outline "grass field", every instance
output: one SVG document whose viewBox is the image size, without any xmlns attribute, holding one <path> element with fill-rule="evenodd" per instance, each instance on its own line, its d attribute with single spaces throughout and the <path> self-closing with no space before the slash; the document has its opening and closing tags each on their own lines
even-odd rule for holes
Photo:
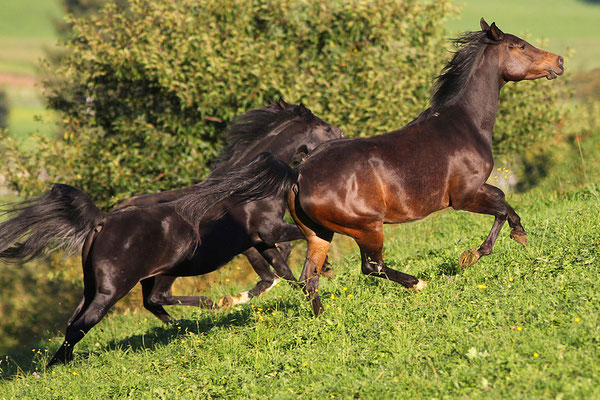
<svg viewBox="0 0 600 400">
<path fill-rule="evenodd" d="M 53 21 L 62 17 L 62 12 L 58 0 L 4 0 L 0 9 L 0 77 L 0 84 L 6 91 L 8 95 L 10 110 L 8 131 L 12 136 L 25 139 L 33 133 L 41 133 L 48 134 L 53 131 L 51 124 L 52 114 L 46 110 L 40 97 L 39 89 L 35 86 L 39 60 L 45 56 L 45 50 L 53 48 L 56 44 L 57 39 L 54 27 Z M 38 119 L 43 117 L 43 122 Z"/>
<path fill-rule="evenodd" d="M 0 49 L 0 71 L 24 74 L 33 74 L 36 61 L 44 55 L 43 51 L 44 47 L 55 46 L 56 36 L 52 21 L 61 17 L 62 13 L 58 0 L 4 0 L 0 12 Z"/>
</svg>

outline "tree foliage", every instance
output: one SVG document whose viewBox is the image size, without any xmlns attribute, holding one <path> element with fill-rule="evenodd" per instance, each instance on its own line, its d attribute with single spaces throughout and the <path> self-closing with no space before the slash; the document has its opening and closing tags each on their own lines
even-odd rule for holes
<svg viewBox="0 0 600 400">
<path fill-rule="evenodd" d="M 452 11 L 450 1 L 414 0 L 286 1 L 264 0 L 133 0 L 122 8 L 110 3 L 99 12 L 86 17 L 72 19 L 73 31 L 65 46 L 68 51 L 43 84 L 48 105 L 61 114 L 64 131 L 63 141 L 46 140 L 36 154 L 16 153 L 10 141 L 4 141 L 11 165 L 10 182 L 27 193 L 40 190 L 40 177 L 77 184 L 104 207 L 133 194 L 185 186 L 194 183 L 207 172 L 207 166 L 223 144 L 222 130 L 234 116 L 264 105 L 280 96 L 291 102 L 304 102 L 318 115 L 352 135 L 371 135 L 402 127 L 427 106 L 433 80 L 449 57 L 443 19 Z M 510 151 L 551 130 L 559 115 L 552 103 L 553 93 L 531 86 L 512 86 L 502 95 L 507 99 L 500 113 L 498 151 Z"/>
</svg>

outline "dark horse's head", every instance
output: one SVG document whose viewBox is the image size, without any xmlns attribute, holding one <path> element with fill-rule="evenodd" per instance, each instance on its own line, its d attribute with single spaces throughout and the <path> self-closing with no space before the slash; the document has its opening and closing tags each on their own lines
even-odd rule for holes
<svg viewBox="0 0 600 400">
<path fill-rule="evenodd" d="M 261 109 L 252 110 L 236 118 L 226 133 L 228 144 L 217 159 L 212 169 L 213 173 L 250 160 L 261 152 L 269 152 L 288 164 L 301 159 L 321 143 L 330 140 L 343 137 L 345 133 L 340 129 L 325 122 L 313 114 L 310 109 L 301 104 L 289 104 L 281 100 Z"/>
<path fill-rule="evenodd" d="M 489 40 L 499 43 L 499 59 L 503 81 L 512 81 L 531 80 L 545 77 L 548 79 L 553 79 L 564 72 L 563 62 L 563 58 L 555 54 L 538 49 L 530 44 L 526 41 L 512 34 L 504 34 L 493 22 L 490 27 L 482 17 L 480 23 L 482 30 L 486 35 Z"/>
</svg>

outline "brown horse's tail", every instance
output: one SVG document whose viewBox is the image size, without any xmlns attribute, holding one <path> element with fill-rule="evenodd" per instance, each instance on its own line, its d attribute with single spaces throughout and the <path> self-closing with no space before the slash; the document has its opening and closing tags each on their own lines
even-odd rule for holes
<svg viewBox="0 0 600 400">
<path fill-rule="evenodd" d="M 278 198 L 285 200 L 286 195 L 298 179 L 298 171 L 269 153 L 264 152 L 260 154 L 246 165 L 233 167 L 226 172 L 210 177 L 195 187 L 194 192 L 183 197 L 175 202 L 177 211 L 186 221 L 196 228 L 203 222 L 216 219 L 226 211 L 218 204 L 227 199 L 235 204 L 240 204 L 267 198 Z M 210 210 L 210 217 L 206 214 Z"/>
<path fill-rule="evenodd" d="M 0 260 L 6 262 L 20 263 L 39 257 L 47 251 L 52 251 L 58 248 L 64 248 L 70 253 L 80 251 L 89 232 L 102 220 L 105 215 L 84 192 L 74 187 L 63 184 L 56 184 L 42 196 L 3 207 L 0 211 L 0 215 L 10 217 L 0 224 Z"/>
</svg>

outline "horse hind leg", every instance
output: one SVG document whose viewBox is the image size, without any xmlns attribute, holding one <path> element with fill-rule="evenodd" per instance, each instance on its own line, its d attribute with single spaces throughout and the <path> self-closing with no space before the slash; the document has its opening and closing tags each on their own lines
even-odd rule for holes
<svg viewBox="0 0 600 400">
<path fill-rule="evenodd" d="M 325 232 L 327 231 L 312 235 L 307 238 L 307 255 L 300 279 L 305 285 L 304 290 L 306 296 L 310 299 L 314 314 L 318 317 L 324 310 L 323 306 L 320 300 L 318 292 L 319 282 L 319 277 L 329 249 L 331 241 L 333 237 L 333 232 Z"/>
<path fill-rule="evenodd" d="M 383 229 L 380 223 L 371 230 L 352 233 L 361 251 L 361 270 L 363 274 L 386 279 L 396 282 L 413 291 L 421 291 L 426 287 L 427 282 L 405 273 L 396 270 L 389 267 L 384 263 L 382 255 L 383 243 Z"/>
<path fill-rule="evenodd" d="M 307 240 L 307 254 L 303 269 L 300 278 L 300 283 L 304 285 L 304 291 L 306 295 L 311 301 L 313 311 L 316 316 L 320 315 L 324 310 L 318 294 L 319 276 L 321 274 L 334 233 L 333 231 L 317 223 L 317 219 L 310 218 L 302 208 L 299 199 L 297 196 L 298 188 L 296 187 L 288 192 L 287 203 L 289 211 L 296 224 Z"/>
<path fill-rule="evenodd" d="M 285 223 L 283 223 L 271 229 L 279 232 L 276 245 L 285 262 L 287 261 L 292 249 L 290 241 L 299 240 L 306 240 L 304 235 L 297 225 Z M 332 266 L 327 257 L 320 272 L 320 276 L 330 278 L 334 278 L 335 274 Z"/>
<path fill-rule="evenodd" d="M 111 282 L 111 285 L 106 285 L 102 288 L 96 288 L 92 296 L 84 294 L 84 298 L 69 321 L 65 335 L 65 339 L 63 343 L 54 355 L 48 365 L 51 366 L 60 363 L 67 363 L 73 359 L 73 348 L 85 335 L 88 331 L 100 321 L 114 304 L 128 293 L 136 283 L 122 282 L 118 284 Z"/>
</svg>

